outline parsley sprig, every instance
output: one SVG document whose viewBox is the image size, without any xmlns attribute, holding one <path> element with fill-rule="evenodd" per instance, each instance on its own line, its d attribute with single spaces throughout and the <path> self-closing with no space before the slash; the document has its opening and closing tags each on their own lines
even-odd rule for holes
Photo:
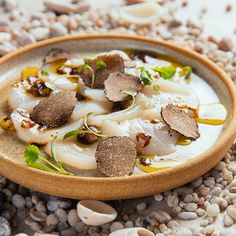
<svg viewBox="0 0 236 236">
<path fill-rule="evenodd" d="M 103 69 L 107 67 L 107 64 L 102 60 L 98 60 L 97 62 L 96 60 L 96 65 L 99 69 Z"/>
<path fill-rule="evenodd" d="M 27 165 L 33 168 L 55 173 L 65 175 L 73 175 L 73 174 L 65 170 L 62 165 L 62 162 L 57 158 L 55 150 L 55 141 L 56 137 L 55 137 L 51 145 L 51 154 L 55 164 L 53 163 L 47 159 L 41 156 L 39 148 L 36 145 L 30 144 L 27 146 L 24 152 L 24 158 Z M 37 162 L 40 160 L 42 162 Z"/>
<path fill-rule="evenodd" d="M 96 131 L 90 128 L 87 121 L 89 116 L 93 114 L 94 113 L 90 112 L 89 113 L 88 112 L 84 118 L 84 125 L 86 129 L 87 130 L 74 130 L 70 131 L 64 135 L 64 139 L 66 139 L 72 136 L 74 136 L 84 134 L 93 134 L 99 137 L 105 137 L 107 136 L 101 133 L 103 132 L 99 131 Z"/>
<path fill-rule="evenodd" d="M 176 72 L 176 68 L 172 66 L 167 66 L 169 67 L 157 67 L 153 68 L 154 71 L 159 73 L 160 76 L 164 79 L 171 79 L 174 75 Z"/>
</svg>

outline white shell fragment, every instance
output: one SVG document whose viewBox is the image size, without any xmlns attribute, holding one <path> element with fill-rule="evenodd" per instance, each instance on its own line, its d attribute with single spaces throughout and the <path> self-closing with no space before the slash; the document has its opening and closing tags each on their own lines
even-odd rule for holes
<svg viewBox="0 0 236 236">
<path fill-rule="evenodd" d="M 152 2 L 147 2 L 145 3 L 135 4 L 128 6 L 121 7 L 120 12 L 121 17 L 126 21 L 130 23 L 141 25 L 144 25 L 149 24 L 158 19 L 161 15 L 163 11 L 163 9 L 158 3 Z"/>
<path fill-rule="evenodd" d="M 134 228 L 130 228 L 118 230 L 113 232 L 108 235 L 110 236 L 155 236 L 153 235 L 155 234 L 150 231 L 144 228 L 136 227 L 132 227 Z"/>
<path fill-rule="evenodd" d="M 116 210 L 109 205 L 103 202 L 94 200 L 82 200 L 78 203 L 77 208 L 77 212 L 79 217 L 84 223 L 88 225 L 99 226 L 112 221 L 117 217 L 117 213 Z"/>
</svg>

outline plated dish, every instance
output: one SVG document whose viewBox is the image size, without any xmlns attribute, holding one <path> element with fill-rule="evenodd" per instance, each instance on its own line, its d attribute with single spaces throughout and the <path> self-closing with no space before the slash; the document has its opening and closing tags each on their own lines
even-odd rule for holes
<svg viewBox="0 0 236 236">
<path fill-rule="evenodd" d="M 21 50 L 2 59 L 1 93 L 2 97 L 0 106 L 1 120 L 0 162 L 4 167 L 0 171 L 13 180 L 29 187 L 61 196 L 81 198 L 112 199 L 143 196 L 170 188 L 194 179 L 216 164 L 223 157 L 234 138 L 234 122 L 235 91 L 230 81 L 218 67 L 195 53 L 161 41 L 125 36 L 89 36 L 77 37 L 73 36 L 45 41 Z M 69 188 L 63 189 L 55 187 L 56 183 L 65 184 Z M 36 183 L 27 176 L 39 177 L 40 181 Z M 103 185 L 107 186 L 104 192 L 100 191 Z M 15 169 L 19 170 L 18 176 L 13 173 Z M 50 188 L 45 187 L 45 182 L 49 183 Z M 118 190 L 112 190 L 115 183 Z"/>
<path fill-rule="evenodd" d="M 0 124 L 3 129 L 14 132 L 16 136 L 27 144 L 24 154 L 26 165 L 30 167 L 59 174 L 115 177 L 132 175 L 157 171 L 173 167 L 185 162 L 209 149 L 217 139 L 224 125 L 227 115 L 226 109 L 210 86 L 201 78 L 192 72 L 192 68 L 188 65 L 183 65 L 173 58 L 144 51 L 130 50 L 112 50 L 85 57 L 79 54 L 72 57 L 68 52 L 53 47 L 47 54 L 39 67 L 27 67 L 22 70 L 17 81 L 12 84 L 7 94 L 7 102 L 9 106 L 10 113 L 1 120 Z"/>
</svg>

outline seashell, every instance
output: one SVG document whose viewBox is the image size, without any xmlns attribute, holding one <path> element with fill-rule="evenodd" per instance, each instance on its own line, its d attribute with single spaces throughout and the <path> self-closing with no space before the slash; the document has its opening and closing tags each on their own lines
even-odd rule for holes
<svg viewBox="0 0 236 236">
<path fill-rule="evenodd" d="M 116 210 L 107 204 L 103 202 L 94 200 L 82 200 L 78 203 L 77 208 L 77 212 L 79 217 L 83 222 L 84 223 L 88 225 L 99 226 L 112 221 L 117 217 L 117 213 Z"/>
<path fill-rule="evenodd" d="M 123 229 L 115 231 L 108 235 L 111 236 L 155 236 L 153 235 L 155 234 L 150 231 L 144 228 L 136 227 L 131 228 Z"/>
<path fill-rule="evenodd" d="M 129 23 L 131 23 L 139 25 L 145 25 L 150 24 L 156 20 L 160 17 L 163 11 L 163 9 L 158 3 L 152 2 L 148 2 L 144 3 L 136 4 L 133 5 L 121 7 L 120 12 L 121 17 L 126 21 Z"/>
</svg>

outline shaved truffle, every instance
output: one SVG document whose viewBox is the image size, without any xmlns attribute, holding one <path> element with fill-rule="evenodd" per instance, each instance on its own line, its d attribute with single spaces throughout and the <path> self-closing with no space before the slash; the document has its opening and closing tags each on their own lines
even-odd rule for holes
<svg viewBox="0 0 236 236">
<path fill-rule="evenodd" d="M 135 160 L 137 155 L 136 146 L 135 144 L 130 138 L 126 137 L 111 137 L 102 141 L 98 144 L 97 149 L 95 155 L 98 169 L 105 175 L 111 177 L 122 176 L 126 176 L 131 174 L 135 165 Z"/>
<path fill-rule="evenodd" d="M 77 100 L 75 96 L 75 93 L 71 91 L 62 91 L 51 95 L 51 96 L 40 101 L 40 103 L 34 107 L 32 112 L 30 115 L 31 119 L 35 122 L 43 126 L 45 126 L 49 128 L 54 128 L 59 127 L 67 122 L 71 115 L 74 108 L 77 103 Z"/>
<path fill-rule="evenodd" d="M 43 61 L 44 63 L 45 64 L 52 63 L 58 60 L 67 59 L 69 58 L 69 54 L 61 49 L 55 48 L 53 49 L 51 49 L 46 56 Z"/>
<path fill-rule="evenodd" d="M 177 106 L 173 105 L 167 105 L 166 107 L 161 109 L 161 115 L 166 124 L 173 130 L 174 130 L 186 137 L 190 139 L 195 140 L 200 137 L 200 135 L 197 122 L 189 115 L 183 110 Z"/>
<path fill-rule="evenodd" d="M 113 55 L 105 55 L 99 56 L 94 59 L 90 60 L 88 60 L 87 64 L 91 67 L 95 76 L 95 78 L 93 86 L 92 85 L 92 72 L 89 68 L 85 69 L 82 66 L 79 70 L 79 73 L 83 80 L 85 84 L 89 87 L 91 87 L 99 89 L 103 89 L 104 87 L 104 82 L 108 77 L 111 73 L 118 71 L 119 72 L 123 72 L 124 70 L 124 62 L 122 58 L 119 54 L 115 54 Z M 99 66 L 99 62 L 101 62 L 104 64 L 104 68 Z"/>
<path fill-rule="evenodd" d="M 128 74 L 126 74 L 118 72 L 115 72 L 110 74 L 108 78 L 104 83 L 105 88 L 104 90 L 107 98 L 111 101 L 115 102 L 124 101 L 128 99 L 129 99 L 129 95 L 126 93 L 129 91 L 140 91 L 142 87 L 142 84 L 139 78 L 139 77 Z"/>
</svg>

